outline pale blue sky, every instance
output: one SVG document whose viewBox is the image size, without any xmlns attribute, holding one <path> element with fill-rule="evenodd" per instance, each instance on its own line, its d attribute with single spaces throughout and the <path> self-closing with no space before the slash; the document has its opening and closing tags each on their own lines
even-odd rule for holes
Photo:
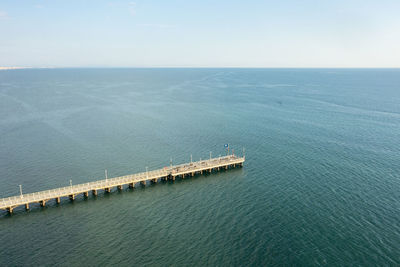
<svg viewBox="0 0 400 267">
<path fill-rule="evenodd" d="M 0 0 L 0 66 L 65 67 L 400 67 L 400 0 L 394 0 L 328 0 L 236 1 L 194 1 L 174 0 L 170 1 L 136 0 L 132 1 L 74 0 L 65 1 L 57 0 L 30 1 Z"/>
</svg>

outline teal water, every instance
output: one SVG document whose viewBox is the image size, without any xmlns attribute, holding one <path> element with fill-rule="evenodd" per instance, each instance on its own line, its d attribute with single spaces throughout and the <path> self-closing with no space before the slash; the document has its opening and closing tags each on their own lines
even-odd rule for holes
<svg viewBox="0 0 400 267">
<path fill-rule="evenodd" d="M 175 164 L 189 161 L 192 153 L 194 159 L 225 153 L 223 145 L 229 142 L 238 154 L 246 147 L 246 162 L 244 168 L 149 186 L 123 190 L 84 199 L 80 197 L 74 202 L 65 199 L 60 206 L 51 201 L 44 209 L 35 204 L 28 213 L 21 207 L 12 215 L 0 211 L 0 266 L 97 266 L 101 265 L 142 266 L 213 266 L 308 265 L 351 266 L 400 265 L 400 70 L 278 69 L 32 69 L 0 71 L 0 198 L 19 194 L 18 184 L 22 184 L 25 193 L 68 185 L 70 179 L 76 184 L 103 178 L 105 168 L 111 177 L 168 166 L 171 156 Z"/>
</svg>

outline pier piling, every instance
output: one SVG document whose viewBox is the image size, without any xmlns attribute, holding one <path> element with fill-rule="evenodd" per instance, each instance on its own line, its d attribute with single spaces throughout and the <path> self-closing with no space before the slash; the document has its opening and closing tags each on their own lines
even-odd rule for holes
<svg viewBox="0 0 400 267">
<path fill-rule="evenodd" d="M 151 171 L 146 167 L 146 172 L 130 175 L 120 177 L 110 178 L 106 175 L 106 179 L 82 184 L 73 185 L 71 179 L 69 186 L 34 193 L 22 194 L 21 191 L 19 195 L 0 199 L 0 209 L 6 210 L 11 214 L 16 207 L 24 205 L 27 211 L 30 207 L 30 203 L 39 203 L 41 207 L 45 207 L 47 201 L 53 199 L 60 205 L 61 197 L 68 197 L 72 202 L 76 195 L 83 194 L 84 198 L 88 197 L 91 191 L 93 196 L 97 196 L 99 190 L 103 190 L 107 193 L 111 193 L 111 188 L 116 187 L 121 191 L 124 185 L 128 185 L 130 188 L 134 188 L 135 183 L 139 183 L 145 187 L 147 182 L 157 183 L 158 179 L 175 181 L 176 177 L 182 177 L 183 180 L 187 176 L 194 176 L 199 173 L 211 173 L 222 168 L 229 169 L 237 166 L 242 167 L 246 158 L 233 155 L 228 155 L 223 157 L 213 158 L 206 160 L 201 160 L 197 162 L 192 162 L 174 166 L 171 165 L 162 169 Z"/>
</svg>

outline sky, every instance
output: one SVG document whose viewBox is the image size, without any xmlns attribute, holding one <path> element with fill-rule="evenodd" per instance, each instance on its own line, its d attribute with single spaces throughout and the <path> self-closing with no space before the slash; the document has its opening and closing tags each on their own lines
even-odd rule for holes
<svg viewBox="0 0 400 267">
<path fill-rule="evenodd" d="M 295 0 L 265 1 L 205 0 L 200 1 L 180 0 L 159 1 L 151 0 L 117 1 L 105 0 L 30 0 L 0 0 L 0 66 L 39 67 L 222 67 L 313 68 L 317 67 L 334 68 L 393 68 L 400 67 L 400 0 Z"/>
</svg>

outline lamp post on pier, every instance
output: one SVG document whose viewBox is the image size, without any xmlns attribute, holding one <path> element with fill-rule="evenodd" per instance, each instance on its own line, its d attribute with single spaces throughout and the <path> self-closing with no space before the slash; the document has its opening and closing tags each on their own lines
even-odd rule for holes
<svg viewBox="0 0 400 267">
<path fill-rule="evenodd" d="M 20 193 L 20 197 L 23 198 L 22 187 L 22 185 L 19 185 Z"/>
<path fill-rule="evenodd" d="M 146 176 L 148 179 L 148 167 L 146 165 Z"/>
<path fill-rule="evenodd" d="M 105 171 L 105 173 L 106 183 L 108 179 L 108 173 L 106 168 Z"/>
</svg>

